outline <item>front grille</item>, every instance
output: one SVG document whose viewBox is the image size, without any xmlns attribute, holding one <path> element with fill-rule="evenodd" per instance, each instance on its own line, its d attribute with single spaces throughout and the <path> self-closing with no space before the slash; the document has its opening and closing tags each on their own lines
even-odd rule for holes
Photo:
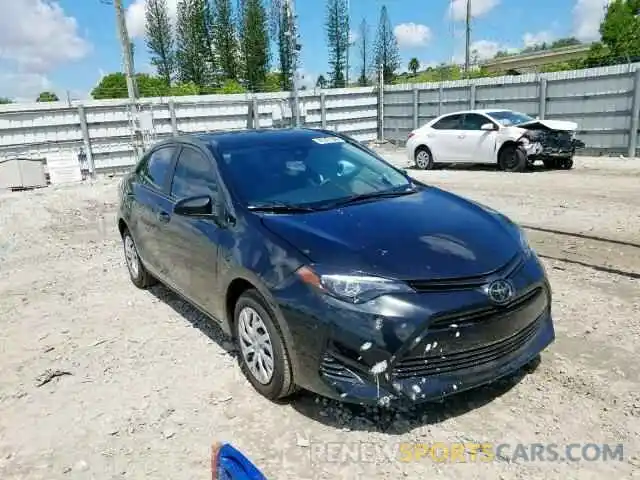
<svg viewBox="0 0 640 480">
<path fill-rule="evenodd" d="M 327 353 L 323 357 L 320 366 L 320 373 L 326 378 L 330 380 L 356 382 L 362 383 L 360 377 L 331 355 Z"/>
<path fill-rule="evenodd" d="M 410 280 L 406 283 L 417 292 L 424 292 L 447 291 L 472 289 L 487 284 L 493 277 L 498 276 L 503 278 L 507 278 L 513 275 L 524 265 L 523 257 L 519 254 L 512 258 L 504 265 L 500 268 L 482 275 L 468 277 L 448 279 L 414 280 Z"/>
<path fill-rule="evenodd" d="M 537 320 L 513 336 L 487 346 L 474 348 L 466 351 L 454 353 L 443 356 L 437 355 L 432 355 L 406 358 L 396 364 L 393 370 L 394 378 L 403 379 L 433 375 L 437 375 L 479 366 L 501 359 L 518 350 L 534 337 L 541 321 Z"/>
<path fill-rule="evenodd" d="M 543 294 L 543 288 L 537 288 L 517 298 L 509 304 L 502 306 L 492 306 L 484 307 L 472 310 L 467 310 L 439 317 L 434 317 L 430 324 L 430 328 L 444 328 L 454 324 L 459 326 L 471 323 L 476 323 L 488 320 L 497 315 L 509 314 L 521 309 L 526 308 L 538 301 Z"/>
</svg>

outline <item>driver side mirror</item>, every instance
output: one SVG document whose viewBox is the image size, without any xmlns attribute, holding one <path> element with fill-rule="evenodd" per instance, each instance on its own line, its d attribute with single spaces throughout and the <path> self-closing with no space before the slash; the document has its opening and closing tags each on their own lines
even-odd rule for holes
<svg viewBox="0 0 640 480">
<path fill-rule="evenodd" d="M 498 129 L 498 128 L 495 124 L 491 123 L 486 123 L 481 126 L 481 130 L 486 131 L 494 131 Z"/>
<path fill-rule="evenodd" d="M 175 205 L 173 210 L 176 215 L 191 217 L 217 217 L 217 210 L 216 205 L 212 197 L 208 195 L 200 195 L 198 196 L 187 197 L 179 200 Z"/>
</svg>

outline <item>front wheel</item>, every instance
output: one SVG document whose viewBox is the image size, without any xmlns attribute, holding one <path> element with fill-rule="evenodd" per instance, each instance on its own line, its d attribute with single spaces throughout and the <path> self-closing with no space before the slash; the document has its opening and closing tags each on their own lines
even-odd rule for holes
<svg viewBox="0 0 640 480">
<path fill-rule="evenodd" d="M 570 158 L 563 158 L 558 161 L 558 167 L 563 170 L 569 170 L 573 168 L 574 163 L 573 158 L 569 157 Z"/>
<path fill-rule="evenodd" d="M 522 172 L 526 170 L 528 162 L 527 161 L 527 154 L 523 149 L 516 145 L 506 145 L 501 151 L 498 160 L 498 164 L 500 169 L 506 172 Z"/>
<path fill-rule="evenodd" d="M 240 366 L 245 376 L 257 391 L 270 400 L 278 400 L 291 395 L 295 391 L 295 387 L 289 355 L 285 346 L 284 339 L 268 306 L 256 290 L 249 290 L 241 295 L 235 307 L 234 321 L 235 339 L 238 345 Z"/>
</svg>

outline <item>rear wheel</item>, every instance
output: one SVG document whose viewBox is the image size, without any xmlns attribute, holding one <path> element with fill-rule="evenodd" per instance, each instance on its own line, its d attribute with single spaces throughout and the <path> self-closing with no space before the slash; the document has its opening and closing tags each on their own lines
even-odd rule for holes
<svg viewBox="0 0 640 480">
<path fill-rule="evenodd" d="M 523 149 L 516 145 L 506 145 L 501 151 L 498 160 L 498 164 L 500 169 L 507 172 L 522 172 L 526 170 L 527 166 L 527 154 Z"/>
<path fill-rule="evenodd" d="M 125 229 L 122 236 L 124 253 L 126 263 L 132 283 L 137 287 L 141 289 L 145 289 L 157 282 L 155 278 L 146 270 L 138 254 L 135 242 L 129 230 Z"/>
<path fill-rule="evenodd" d="M 289 355 L 285 346 L 284 339 L 268 306 L 256 290 L 249 290 L 241 295 L 235 307 L 234 333 L 240 354 L 239 359 L 241 369 L 248 380 L 259 393 L 271 400 L 276 400 L 284 398 L 295 392 L 295 387 Z"/>
<path fill-rule="evenodd" d="M 430 151 L 427 147 L 421 146 L 416 149 L 415 158 L 415 163 L 418 168 L 424 170 L 429 170 L 433 168 L 433 157 Z"/>
</svg>

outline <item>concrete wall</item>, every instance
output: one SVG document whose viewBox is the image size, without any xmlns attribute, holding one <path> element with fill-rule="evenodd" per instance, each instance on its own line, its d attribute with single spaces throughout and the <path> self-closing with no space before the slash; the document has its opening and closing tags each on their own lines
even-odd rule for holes
<svg viewBox="0 0 640 480">
<path fill-rule="evenodd" d="M 74 102 L 70 105 L 64 102 L 0 105 L 0 158 L 48 158 L 51 167 L 53 162 L 75 160 L 82 146 L 85 152 L 90 147 L 96 171 L 117 171 L 130 167 L 135 161 L 129 110 L 125 100 L 103 100 L 99 101 Z M 143 117 L 152 119 L 152 126 L 145 134 L 145 146 L 177 132 L 203 132 L 230 129 L 242 129 L 248 127 L 250 106 L 256 100 L 261 128 L 291 126 L 293 122 L 290 95 L 283 93 L 244 95 L 221 95 L 140 99 L 140 108 Z M 361 141 L 373 140 L 377 137 L 378 99 L 373 87 L 352 89 L 339 89 L 322 92 L 318 90 L 300 92 L 301 118 L 305 126 L 334 129 L 352 136 Z M 84 126 L 87 138 L 82 135 Z"/>
<path fill-rule="evenodd" d="M 640 63 L 574 71 L 434 83 L 385 86 L 384 105 L 384 138 L 401 143 L 405 141 L 409 132 L 441 114 L 473 108 L 513 109 L 536 117 L 551 119 L 564 119 L 577 122 L 579 126 L 578 136 L 586 143 L 588 153 L 623 154 L 633 156 L 633 151 L 640 148 L 638 133 L 638 111 L 640 107 Z"/>
<path fill-rule="evenodd" d="M 337 129 L 363 142 L 382 137 L 402 144 L 411 130 L 440 114 L 468 108 L 509 108 L 545 118 L 561 118 L 579 122 L 580 138 L 584 140 L 589 150 L 609 154 L 626 154 L 638 148 L 638 112 L 640 108 L 640 64 L 576 71 L 424 84 L 386 86 L 384 94 L 384 129 L 379 121 L 378 94 L 376 87 L 300 92 L 302 119 L 304 126 Z M 50 167 L 55 163 L 63 170 L 72 168 L 82 147 L 91 152 L 96 171 L 125 170 L 135 162 L 127 102 L 122 100 L 0 105 L 0 158 L 46 158 Z M 267 128 L 292 125 L 291 98 L 287 92 L 251 95 L 222 95 L 141 99 L 140 108 L 151 127 L 146 133 L 146 146 L 176 132 L 201 132 L 228 129 L 242 129 L 248 127 L 250 106 L 257 101 L 260 127 Z"/>
</svg>

